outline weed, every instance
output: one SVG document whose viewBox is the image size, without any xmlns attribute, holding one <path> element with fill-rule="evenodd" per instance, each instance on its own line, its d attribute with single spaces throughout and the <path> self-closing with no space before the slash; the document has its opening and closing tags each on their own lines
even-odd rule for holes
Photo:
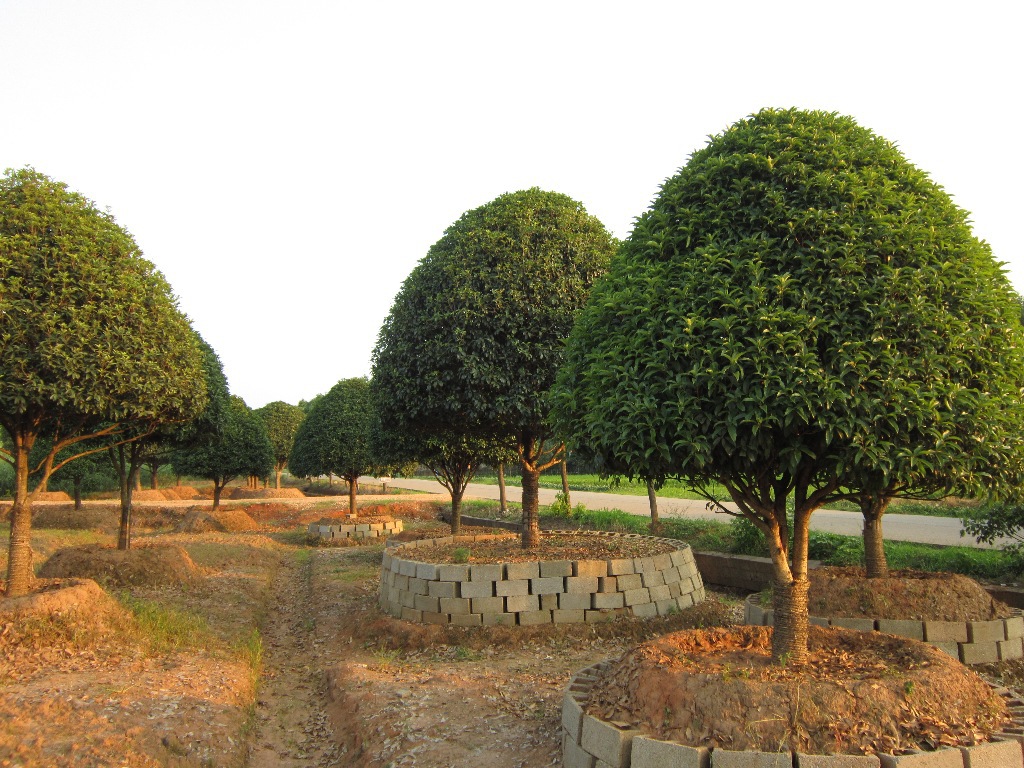
<svg viewBox="0 0 1024 768">
<path fill-rule="evenodd" d="M 202 646 L 209 638 L 210 632 L 204 617 L 160 605 L 155 602 L 134 597 L 124 590 L 118 596 L 118 600 L 133 614 L 143 640 L 156 652 L 166 652 L 183 648 L 192 648 Z"/>
<path fill-rule="evenodd" d="M 471 555 L 470 549 L 464 547 L 454 548 L 452 555 L 452 562 L 460 564 L 468 563 Z"/>
</svg>

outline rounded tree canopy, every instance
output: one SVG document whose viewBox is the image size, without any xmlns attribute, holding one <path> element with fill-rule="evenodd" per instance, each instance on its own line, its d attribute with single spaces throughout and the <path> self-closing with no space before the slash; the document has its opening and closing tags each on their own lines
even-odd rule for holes
<svg viewBox="0 0 1024 768">
<path fill-rule="evenodd" d="M 563 356 L 564 342 L 595 278 L 605 270 L 615 243 L 602 224 L 566 195 L 534 189 L 506 194 L 465 214 L 449 228 L 407 278 L 381 330 L 374 354 L 373 378 L 384 420 L 395 420 L 402 430 L 449 431 L 495 436 L 539 431 L 548 413 L 542 396 L 550 386 Z"/>
<path fill-rule="evenodd" d="M 254 411 L 265 423 L 270 440 L 274 447 L 275 461 L 282 465 L 286 462 L 291 451 L 298 428 L 305 417 L 305 413 L 300 407 L 281 401 L 274 401 Z"/>
<path fill-rule="evenodd" d="M 364 378 L 352 378 L 339 381 L 329 392 L 315 399 L 309 412 L 299 426 L 288 462 L 290 473 L 300 477 L 313 477 L 326 474 L 334 474 L 347 478 L 354 478 L 372 471 L 377 464 L 371 449 L 371 430 L 375 420 L 369 392 L 369 382 Z"/>
<path fill-rule="evenodd" d="M 715 137 L 664 185 L 593 292 L 573 334 L 554 395 L 557 420 L 585 448 L 603 458 L 609 470 L 640 477 L 681 476 L 702 481 L 731 475 L 755 484 L 791 473 L 912 484 L 929 472 L 939 472 L 945 486 L 973 491 L 1019 475 L 1024 373 L 1020 311 L 1008 281 L 986 244 L 973 236 L 965 212 L 891 144 L 843 115 L 793 110 L 764 110 Z"/>
<path fill-rule="evenodd" d="M 0 418 L 9 430 L 75 426 L 79 431 L 99 422 L 170 421 L 190 418 L 201 410 L 206 400 L 198 341 L 187 319 L 178 309 L 168 283 L 142 255 L 132 236 L 86 199 L 32 169 L 8 170 L 0 182 Z"/>
</svg>

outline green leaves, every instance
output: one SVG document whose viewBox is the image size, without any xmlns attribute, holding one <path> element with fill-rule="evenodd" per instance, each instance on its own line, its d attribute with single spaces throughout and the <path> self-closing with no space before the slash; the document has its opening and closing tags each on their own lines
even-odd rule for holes
<svg viewBox="0 0 1024 768">
<path fill-rule="evenodd" d="M 364 378 L 352 378 L 339 381 L 329 392 L 316 398 L 308 414 L 298 427 L 288 462 L 290 472 L 300 477 L 312 477 L 334 473 L 351 481 L 371 471 L 378 465 L 371 446 L 371 434 L 375 421 L 368 381 Z"/>
</svg>

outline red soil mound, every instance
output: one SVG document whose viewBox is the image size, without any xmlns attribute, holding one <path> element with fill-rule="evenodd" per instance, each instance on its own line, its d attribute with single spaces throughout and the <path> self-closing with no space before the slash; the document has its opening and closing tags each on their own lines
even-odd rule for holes
<svg viewBox="0 0 1024 768">
<path fill-rule="evenodd" d="M 88 545 L 61 549 L 54 553 L 40 569 L 40 576 L 48 578 L 87 578 L 111 587 L 159 586 L 163 585 L 189 583 L 201 577 L 203 573 L 181 546 L 168 545 L 136 547 L 126 551 L 100 545 Z"/>
</svg>

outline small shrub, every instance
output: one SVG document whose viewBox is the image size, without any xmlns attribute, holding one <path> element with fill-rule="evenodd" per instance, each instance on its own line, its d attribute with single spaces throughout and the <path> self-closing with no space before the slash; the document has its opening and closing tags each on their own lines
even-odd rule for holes
<svg viewBox="0 0 1024 768">
<path fill-rule="evenodd" d="M 461 564 L 468 563 L 471 555 L 470 549 L 464 547 L 460 547 L 453 550 L 452 555 L 452 559 L 454 563 Z"/>
</svg>

